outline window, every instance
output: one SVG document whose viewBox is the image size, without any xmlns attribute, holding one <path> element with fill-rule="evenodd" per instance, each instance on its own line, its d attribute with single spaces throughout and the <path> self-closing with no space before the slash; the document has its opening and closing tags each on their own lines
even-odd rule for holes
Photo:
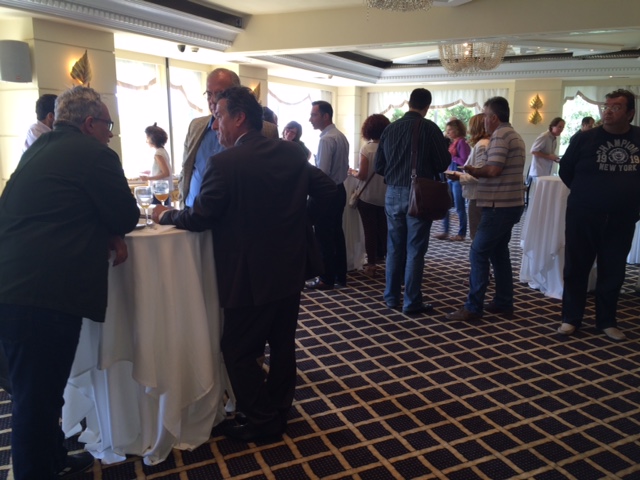
<svg viewBox="0 0 640 480">
<path fill-rule="evenodd" d="M 117 81 L 117 96 L 121 137 L 123 169 L 128 178 L 137 177 L 141 171 L 150 170 L 153 159 L 153 151 L 146 143 L 145 128 L 156 123 L 169 134 L 166 93 L 162 87 L 160 65 L 121 59 L 116 59 Z"/>
<path fill-rule="evenodd" d="M 281 135 L 285 125 L 291 121 L 297 121 L 302 127 L 302 135 L 301 140 L 312 153 L 310 162 L 314 164 L 314 155 L 316 154 L 319 141 L 319 132 L 315 131 L 309 122 L 309 118 L 312 106 L 312 102 L 318 100 L 325 100 L 330 101 L 330 93 L 317 89 L 313 89 L 285 84 L 281 84 L 269 82 L 268 105 L 278 117 L 278 127 Z"/>
<path fill-rule="evenodd" d="M 165 66 L 161 64 L 116 58 L 117 82 L 117 97 L 119 114 L 123 169 L 128 178 L 138 177 L 141 171 L 151 170 L 154 150 L 146 144 L 145 128 L 155 123 L 167 132 L 169 139 L 165 147 L 170 154 L 173 172 L 179 173 L 182 164 L 183 144 L 191 119 L 209 114 L 206 100 L 203 96 L 206 72 L 175 67 L 171 67 L 167 76 Z M 170 78 L 170 90 L 168 95 L 166 77 Z M 171 123 L 169 116 L 171 112 Z"/>
<path fill-rule="evenodd" d="M 600 118 L 598 106 L 586 101 L 579 94 L 573 99 L 568 99 L 565 103 L 563 107 L 562 117 L 565 121 L 565 128 L 560 137 L 559 155 L 562 155 L 566 150 L 569 144 L 570 139 L 581 127 L 582 119 L 587 116 L 593 117 L 597 123 Z"/>
</svg>

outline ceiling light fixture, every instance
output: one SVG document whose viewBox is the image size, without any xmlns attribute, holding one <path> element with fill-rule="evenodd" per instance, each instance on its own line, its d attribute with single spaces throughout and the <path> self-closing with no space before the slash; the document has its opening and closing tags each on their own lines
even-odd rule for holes
<svg viewBox="0 0 640 480">
<path fill-rule="evenodd" d="M 391 11 L 406 12 L 417 10 L 428 10 L 433 4 L 434 0 L 364 0 L 365 5 L 369 8 L 375 8 L 381 10 Z"/>
<path fill-rule="evenodd" d="M 470 42 L 458 44 L 453 44 L 439 45 L 440 61 L 442 65 L 448 72 L 453 74 L 466 73 L 474 73 L 481 70 L 486 71 L 494 69 L 502 62 L 507 49 L 507 42 L 503 41 L 496 42 Z"/>
</svg>

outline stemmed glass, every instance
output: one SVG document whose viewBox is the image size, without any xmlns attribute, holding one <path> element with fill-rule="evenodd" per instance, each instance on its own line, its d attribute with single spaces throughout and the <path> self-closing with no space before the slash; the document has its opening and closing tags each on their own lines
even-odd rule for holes
<svg viewBox="0 0 640 480">
<path fill-rule="evenodd" d="M 153 194 L 151 188 L 148 186 L 139 186 L 134 189 L 135 196 L 139 205 L 144 209 L 146 218 L 146 227 L 151 228 L 153 224 L 149 218 L 148 209 L 151 203 L 153 198 Z"/>
<path fill-rule="evenodd" d="M 168 198 L 170 193 L 169 182 L 168 180 L 156 180 L 151 182 L 151 189 L 156 199 L 159 201 L 162 206 L 164 203 Z"/>
</svg>

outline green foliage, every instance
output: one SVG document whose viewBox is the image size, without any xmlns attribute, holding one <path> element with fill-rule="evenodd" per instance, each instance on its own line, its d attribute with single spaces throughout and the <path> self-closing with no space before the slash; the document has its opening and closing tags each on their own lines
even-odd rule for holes
<svg viewBox="0 0 640 480">
<path fill-rule="evenodd" d="M 393 112 L 393 113 L 390 119 L 391 122 L 394 122 L 400 118 L 404 115 L 405 111 L 402 110 L 398 108 L 396 108 Z"/>
<path fill-rule="evenodd" d="M 430 108 L 427 114 L 426 118 L 433 121 L 438 125 L 440 129 L 444 132 L 446 124 L 451 118 L 455 118 L 460 119 L 467 127 L 471 117 L 477 113 L 472 108 L 468 108 L 461 104 L 459 104 L 450 108 L 442 109 L 443 108 L 437 109 Z M 406 111 L 397 107 L 391 115 L 390 120 L 393 122 L 402 117 Z M 389 111 L 386 115 L 389 116 Z"/>
</svg>

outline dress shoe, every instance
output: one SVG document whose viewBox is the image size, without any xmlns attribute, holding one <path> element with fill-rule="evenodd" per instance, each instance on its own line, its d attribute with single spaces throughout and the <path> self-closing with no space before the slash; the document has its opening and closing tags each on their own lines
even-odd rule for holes
<svg viewBox="0 0 640 480">
<path fill-rule="evenodd" d="M 573 334 L 577 327 L 569 323 L 563 322 L 559 328 L 557 330 L 558 333 L 569 336 Z"/>
<path fill-rule="evenodd" d="M 465 240 L 465 237 L 460 235 L 456 235 L 451 237 L 450 238 L 451 241 L 460 242 Z"/>
<path fill-rule="evenodd" d="M 334 288 L 334 285 L 325 284 L 322 280 L 318 279 L 314 281 L 306 283 L 306 288 L 310 289 L 323 290 L 330 290 Z"/>
<path fill-rule="evenodd" d="M 407 310 L 403 310 L 403 314 L 408 315 L 428 314 L 433 312 L 434 308 L 431 304 L 427 303 L 424 303 L 416 309 Z"/>
<path fill-rule="evenodd" d="M 621 341 L 626 339 L 627 337 L 622 331 L 615 327 L 610 327 L 608 328 L 602 329 L 602 332 L 611 339 L 617 341 Z"/>
<path fill-rule="evenodd" d="M 445 240 L 449 239 L 449 234 L 447 233 L 443 233 L 435 235 L 434 234 L 434 238 L 441 240 Z"/>
<path fill-rule="evenodd" d="M 90 452 L 83 452 L 66 456 L 66 466 L 61 471 L 57 473 L 57 478 L 62 479 L 70 479 L 90 469 L 94 463 L 94 458 Z"/>
<path fill-rule="evenodd" d="M 454 312 L 447 314 L 445 318 L 448 320 L 461 321 L 469 321 L 480 320 L 483 315 L 469 311 L 465 307 L 461 307 L 460 309 Z"/>
<path fill-rule="evenodd" d="M 273 419 L 263 424 L 254 424 L 245 417 L 231 420 L 226 420 L 222 426 L 222 430 L 225 436 L 237 440 L 247 443 L 259 441 L 266 442 L 279 441 L 287 424 L 278 416 Z"/>
<path fill-rule="evenodd" d="M 488 312 L 492 314 L 502 315 L 510 317 L 515 313 L 513 307 L 502 307 L 495 304 L 492 300 L 491 302 L 485 303 L 483 307 L 484 311 Z"/>
</svg>

